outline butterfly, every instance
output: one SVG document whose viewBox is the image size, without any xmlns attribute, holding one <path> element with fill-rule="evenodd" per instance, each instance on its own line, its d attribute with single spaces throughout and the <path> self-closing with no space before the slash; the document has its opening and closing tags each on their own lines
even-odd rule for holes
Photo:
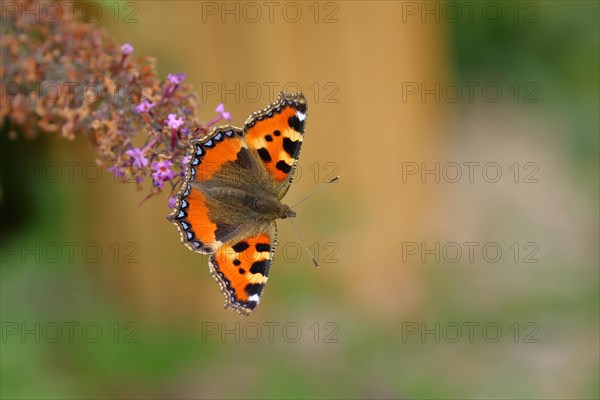
<svg viewBox="0 0 600 400">
<path fill-rule="evenodd" d="M 275 220 L 294 217 L 296 213 L 281 201 L 289 189 L 298 160 L 303 140 L 307 113 L 307 102 L 303 93 L 291 94 L 280 93 L 277 100 L 264 109 L 251 114 L 245 123 L 243 129 L 228 125 L 213 128 L 205 138 L 190 140 L 191 153 L 186 168 L 185 178 L 177 195 L 177 204 L 168 219 L 177 226 L 183 243 L 194 252 L 210 255 L 209 266 L 211 274 L 218 283 L 225 298 L 225 308 L 230 308 L 243 315 L 250 315 L 259 303 L 266 285 L 276 246 L 277 227 Z"/>
</svg>

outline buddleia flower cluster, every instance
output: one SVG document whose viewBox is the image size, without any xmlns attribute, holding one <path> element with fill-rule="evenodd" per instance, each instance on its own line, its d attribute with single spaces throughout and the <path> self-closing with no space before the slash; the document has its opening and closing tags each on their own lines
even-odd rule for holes
<svg viewBox="0 0 600 400">
<path fill-rule="evenodd" d="M 147 198 L 166 190 L 173 193 L 183 175 L 189 139 L 204 137 L 210 127 L 223 119 L 231 119 L 221 103 L 216 107 L 216 118 L 206 124 L 197 119 L 196 95 L 185 82 L 186 76 L 182 73 L 172 73 L 161 79 L 157 73 L 155 59 L 148 57 L 137 57 L 132 44 L 119 44 L 103 29 L 92 23 L 85 22 L 79 12 L 64 8 L 67 3 L 44 1 L 13 1 L 10 8 L 3 8 L 0 42 L 0 130 L 7 133 L 12 140 L 20 136 L 31 139 L 43 134 L 54 134 L 71 141 L 84 136 L 98 154 L 97 161 L 121 181 L 136 181 L 139 188 L 150 187 Z M 50 4 L 56 10 L 51 19 L 37 11 Z"/>
</svg>

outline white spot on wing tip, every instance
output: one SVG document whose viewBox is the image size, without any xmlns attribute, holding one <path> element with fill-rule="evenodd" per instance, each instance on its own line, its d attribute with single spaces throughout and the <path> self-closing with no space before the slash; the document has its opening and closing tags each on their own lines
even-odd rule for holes
<svg viewBox="0 0 600 400">
<path fill-rule="evenodd" d="M 252 301 L 258 303 L 259 303 L 260 298 L 258 298 L 260 297 L 256 294 L 249 296 L 248 301 Z"/>
<path fill-rule="evenodd" d="M 303 121 L 306 119 L 306 115 L 304 112 L 304 114 L 299 111 L 297 111 L 296 114 L 297 118 L 301 121 Z"/>
</svg>

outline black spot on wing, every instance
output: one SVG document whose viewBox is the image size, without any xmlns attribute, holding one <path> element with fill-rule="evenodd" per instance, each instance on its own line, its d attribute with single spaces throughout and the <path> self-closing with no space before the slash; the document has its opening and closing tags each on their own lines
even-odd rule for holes
<svg viewBox="0 0 600 400">
<path fill-rule="evenodd" d="M 243 241 L 242 241 L 232 246 L 232 248 L 235 252 L 239 253 L 249 248 L 249 244 L 247 242 Z"/>
<path fill-rule="evenodd" d="M 260 260 L 262 261 L 257 261 L 253 263 L 250 269 L 250 272 L 254 274 L 260 273 L 264 276 L 267 276 L 268 274 L 269 260 Z"/>
<path fill-rule="evenodd" d="M 257 304 L 257 302 L 251 301 L 244 303 L 243 307 L 248 309 L 250 310 L 254 310 L 256 308 Z"/>
<path fill-rule="evenodd" d="M 243 275 L 244 273 L 245 275 L 245 270 L 243 268 L 239 268 L 238 270 L 239 274 Z"/>
<path fill-rule="evenodd" d="M 300 142 L 298 141 L 294 141 L 290 139 L 286 136 L 283 140 L 283 148 L 291 157 L 295 158 L 298 152 L 299 146 L 300 146 Z"/>
<path fill-rule="evenodd" d="M 279 130 L 275 130 L 273 133 L 275 137 L 276 136 L 277 137 L 281 135 L 281 132 Z"/>
<path fill-rule="evenodd" d="M 288 119 L 288 125 L 293 129 L 303 134 L 304 130 L 305 121 L 301 121 L 296 115 L 294 115 L 289 118 Z"/>
<path fill-rule="evenodd" d="M 257 252 L 269 252 L 271 248 L 269 243 L 258 243 L 255 245 Z"/>
<path fill-rule="evenodd" d="M 241 263 L 242 262 L 238 259 L 234 259 L 233 262 L 233 263 L 235 266 L 239 266 Z"/>
<path fill-rule="evenodd" d="M 281 160 L 276 164 L 276 168 L 284 172 L 285 173 L 289 173 L 291 170 L 291 166 L 286 163 L 285 161 Z"/>
<path fill-rule="evenodd" d="M 273 140 L 272 136 L 270 134 L 266 134 L 268 135 L 264 135 L 266 136 L 264 137 L 267 142 L 272 142 Z"/>
<path fill-rule="evenodd" d="M 261 148 L 257 150 L 257 151 L 261 159 L 266 163 L 270 162 L 272 160 L 270 155 L 267 149 L 265 148 Z"/>
<path fill-rule="evenodd" d="M 245 290 L 248 295 L 249 296 L 256 295 L 260 295 L 264 286 L 264 284 L 251 283 L 251 284 L 246 285 Z"/>
</svg>

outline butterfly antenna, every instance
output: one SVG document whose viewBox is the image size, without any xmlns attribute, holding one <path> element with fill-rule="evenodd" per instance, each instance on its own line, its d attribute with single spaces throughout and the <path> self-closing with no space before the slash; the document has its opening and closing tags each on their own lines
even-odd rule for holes
<svg viewBox="0 0 600 400">
<path fill-rule="evenodd" d="M 307 245 L 302 235 L 294 222 L 292 218 L 288 218 L 301 241 L 312 260 L 316 268 L 317 266 L 318 268 L 318 263 L 313 254 Z"/>
<path fill-rule="evenodd" d="M 337 176 L 332 179 L 307 195 L 299 201 L 290 207 L 290 208 L 294 208 L 295 207 L 309 198 L 326 187 L 330 184 L 338 181 L 340 177 L 338 176 Z"/>
</svg>

